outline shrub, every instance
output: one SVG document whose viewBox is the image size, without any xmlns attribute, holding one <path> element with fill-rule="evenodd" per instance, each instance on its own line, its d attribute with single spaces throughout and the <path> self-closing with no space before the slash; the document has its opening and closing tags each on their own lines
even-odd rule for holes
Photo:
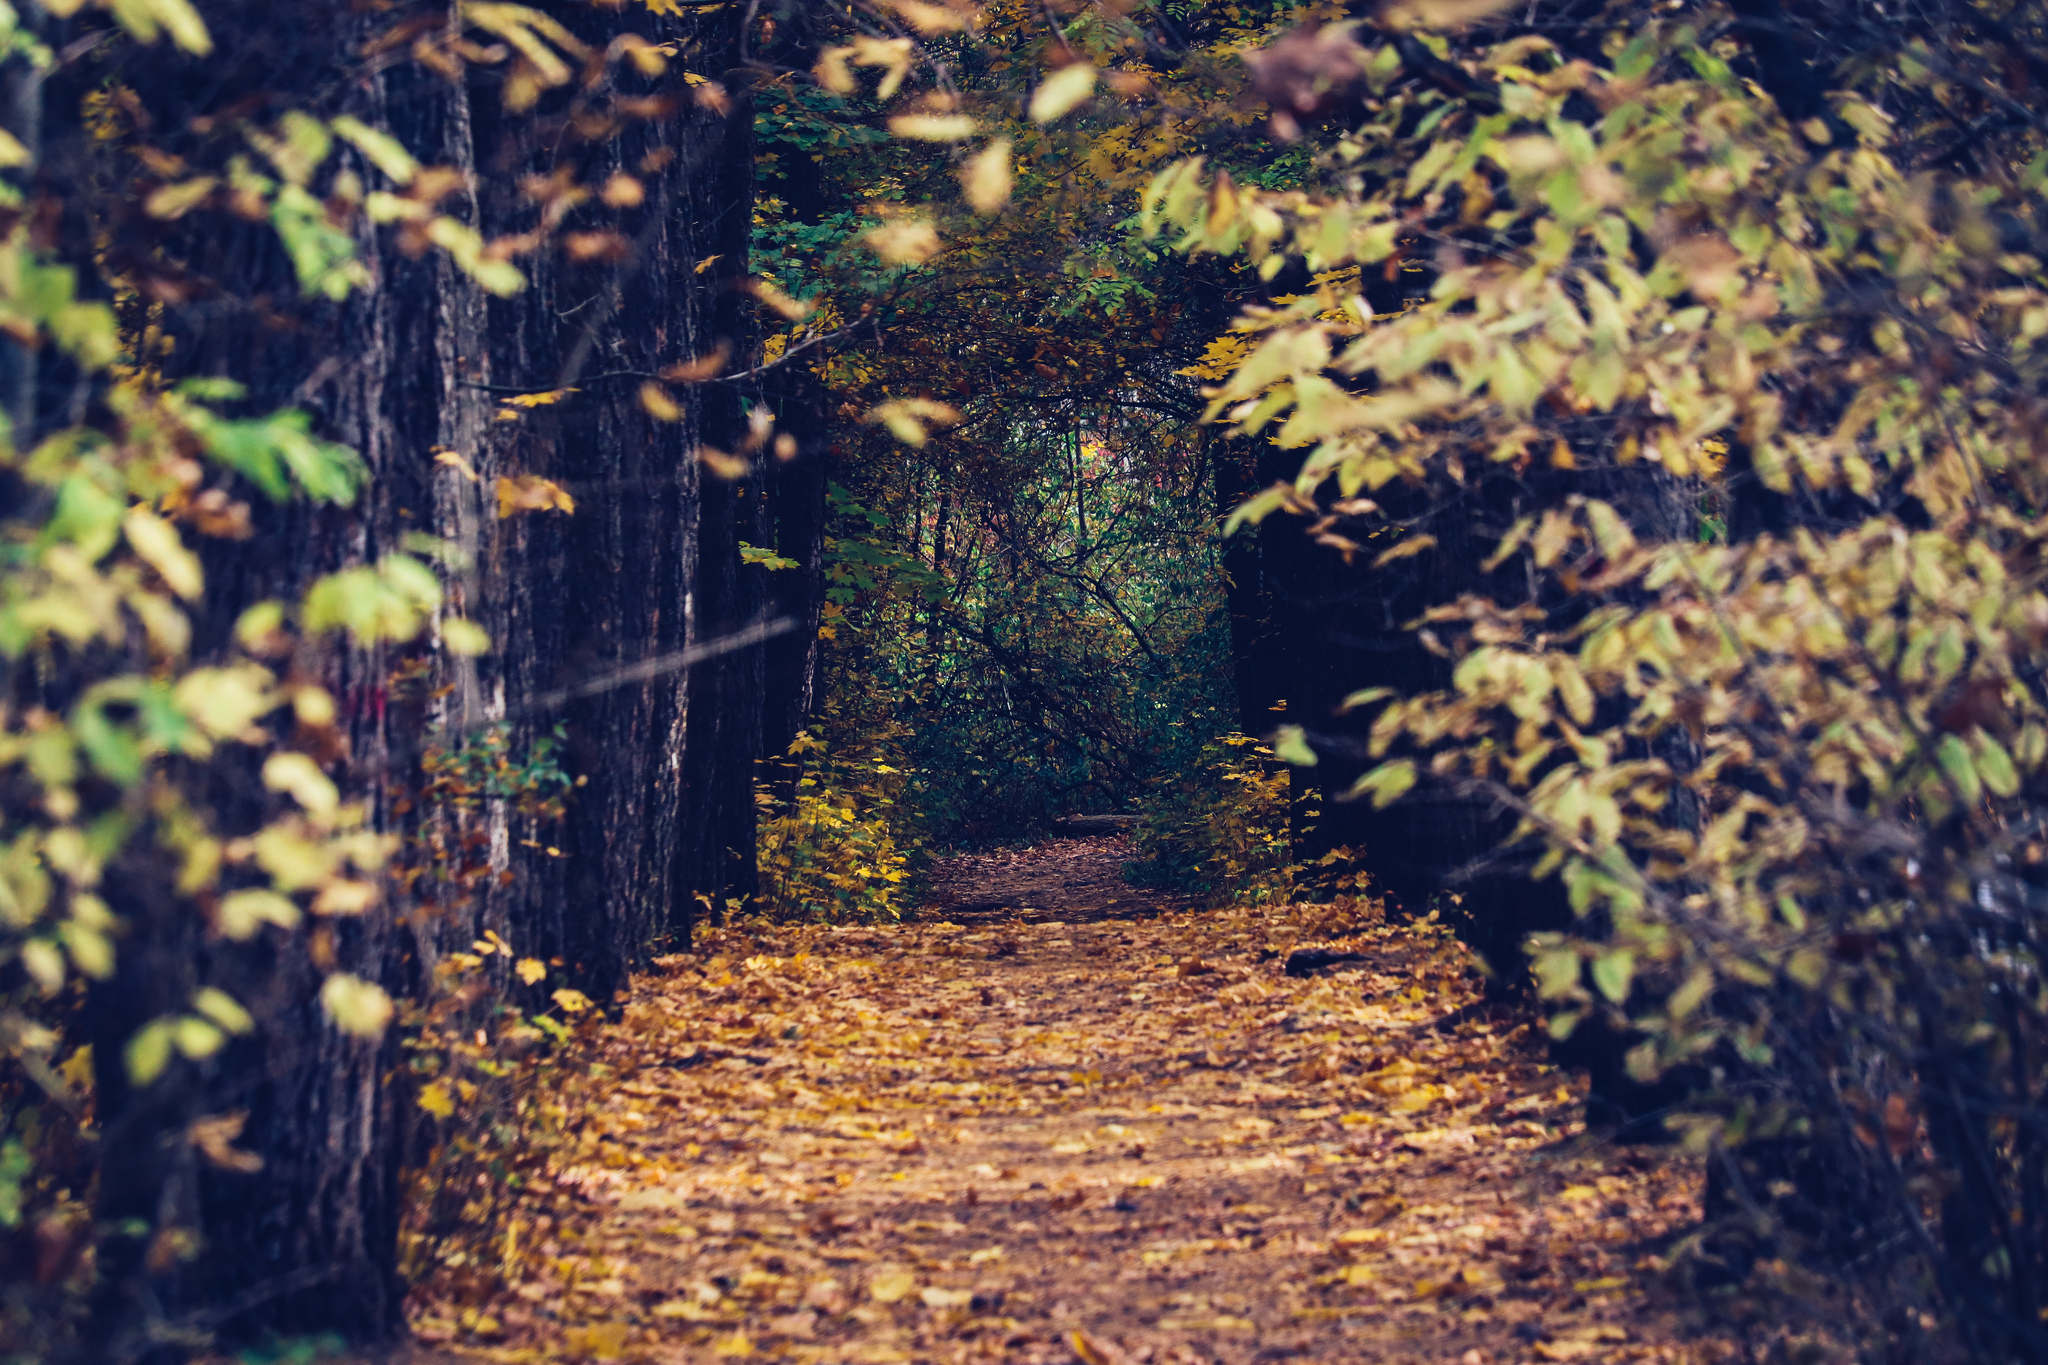
<svg viewBox="0 0 2048 1365">
<path fill-rule="evenodd" d="M 922 841 L 905 830 L 899 811 L 909 773 L 881 757 L 836 750 L 806 731 L 792 744 L 787 758 L 799 773 L 783 792 L 770 780 L 757 784 L 759 890 L 753 910 L 775 921 L 809 920 L 831 922 L 901 919 L 906 908 L 906 885 Z"/>
<path fill-rule="evenodd" d="M 1292 899 L 1297 877 L 1290 842 L 1291 789 L 1288 768 L 1261 742 L 1242 734 L 1228 734 L 1206 745 L 1192 771 L 1156 782 L 1144 803 L 1136 840 L 1143 862 L 1133 870 L 1134 877 L 1192 892 L 1211 905 L 1273 903 Z"/>
</svg>

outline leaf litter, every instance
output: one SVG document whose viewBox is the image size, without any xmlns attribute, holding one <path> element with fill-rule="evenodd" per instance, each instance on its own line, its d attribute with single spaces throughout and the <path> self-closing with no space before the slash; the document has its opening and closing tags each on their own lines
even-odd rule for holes
<svg viewBox="0 0 2048 1365">
<path fill-rule="evenodd" d="M 1706 1361 L 1733 1357 L 1734 1345 L 1702 1330 L 1697 1304 L 1666 1285 L 1661 1256 L 1699 1220 L 1700 1164 L 1675 1148 L 1615 1148 L 1582 1131 L 1582 1085 L 1551 1065 L 1527 1019 L 1490 1016 L 1469 956 L 1439 926 L 1369 923 L 1367 914 L 1299 905 L 1192 915 L 1125 887 L 1107 904 L 1121 840 L 972 866 L 1004 920 L 848 928 L 737 927 L 700 932 L 695 953 L 660 958 L 598 1035 L 589 1080 L 560 1092 L 556 1142 L 526 1163 L 510 1216 L 447 1239 L 410 1297 L 415 1336 L 465 1357 L 497 1361 L 1023 1362 L 1096 1365 L 1276 1361 Z M 1365 961 L 1301 980 L 1282 973 L 1290 952 L 1309 945 L 1365 954 Z M 1048 863 L 1077 870 L 1065 901 L 1048 884 Z"/>
</svg>

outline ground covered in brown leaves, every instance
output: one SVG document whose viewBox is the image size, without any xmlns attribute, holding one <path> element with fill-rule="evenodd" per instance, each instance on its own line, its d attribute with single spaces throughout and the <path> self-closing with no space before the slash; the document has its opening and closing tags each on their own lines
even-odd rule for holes
<svg viewBox="0 0 2048 1365">
<path fill-rule="evenodd" d="M 974 895 L 941 894 L 986 922 L 925 922 L 885 929 L 719 930 L 645 982 L 601 1042 L 601 1070 L 544 1180 L 528 1186 L 516 1221 L 466 1257 L 493 1260 L 492 1299 L 464 1298 L 459 1264 L 417 1287 L 415 1330 L 462 1353 L 506 1361 L 783 1359 L 802 1362 L 1185 1362 L 1712 1360 L 1721 1354 L 1659 1281 L 1659 1253 L 1697 1219 L 1698 1166 L 1672 1150 L 1616 1150 L 1579 1132 L 1577 1095 L 1523 1023 L 1474 1017 L 1433 1026 L 1478 996 L 1464 953 L 1435 929 L 1375 926 L 1322 907 L 1145 916 L 1161 903 L 1114 882 L 1118 840 L 1021 859 L 1028 895 L 992 860 L 974 868 Z M 1369 953 L 1366 964 L 1311 980 L 1282 974 L 1290 949 L 1324 942 Z M 1050 881 L 1076 882 L 1086 893 L 1046 895 Z"/>
</svg>

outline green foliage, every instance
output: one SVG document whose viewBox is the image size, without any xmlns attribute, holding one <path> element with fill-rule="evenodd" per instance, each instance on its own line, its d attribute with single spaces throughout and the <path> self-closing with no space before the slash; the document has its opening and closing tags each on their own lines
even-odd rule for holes
<svg viewBox="0 0 2048 1365">
<path fill-rule="evenodd" d="M 1947 92 L 2011 61 L 2027 40 L 1980 23 L 1938 58 L 1915 29 L 1871 25 L 1818 115 L 1794 125 L 1731 65 L 1750 56 L 1706 11 L 1613 18 L 1597 63 L 1534 33 L 1342 43 L 1366 113 L 1333 136 L 1306 191 L 1255 192 L 1190 160 L 1154 180 L 1144 225 L 1184 250 L 1240 254 L 1269 278 L 1296 261 L 1318 273 L 1314 292 L 1239 320 L 1246 344 L 1209 399 L 1237 433 L 1302 453 L 1299 473 L 1240 507 L 1233 521 L 1314 512 L 1326 544 L 1378 549 L 1378 564 L 1433 550 L 1435 539 L 1382 507 L 1391 494 L 1454 497 L 1478 479 L 1519 478 L 1518 508 L 1476 590 L 1413 623 L 1449 662 L 1449 686 L 1404 698 L 1364 693 L 1376 761 L 1351 794 L 1383 805 L 1425 789 L 1517 813 L 1510 845 L 1564 885 L 1577 923 L 1529 944 L 1557 1037 L 1595 1017 L 1636 1040 L 1627 1067 L 1643 1082 L 1676 1072 L 1699 1089 L 1682 1129 L 1701 1147 L 1764 1163 L 1741 1196 L 1775 1236 L 1895 1285 L 1939 1284 L 1962 1342 L 1981 1359 L 2041 1358 L 2047 1192 L 2039 1142 L 2048 1072 L 2040 815 L 2048 797 L 2048 603 L 2039 515 L 2048 504 L 2039 407 L 2048 373 L 2044 171 L 2037 131 L 1965 139 L 1961 164 L 1927 153 L 1962 128 Z M 1422 274 L 1398 311 L 1374 310 L 1369 282 Z"/>
<path fill-rule="evenodd" d="M 1187 496 L 1205 472 L 1182 451 L 1147 449 L 1156 432 L 1109 418 L 1088 434 L 1071 430 L 1075 416 L 1058 414 L 1041 423 L 1014 419 L 982 445 L 941 438 L 914 462 L 879 466 L 863 496 L 837 486 L 827 557 L 827 679 L 836 713 L 885 715 L 902 728 L 903 761 L 916 773 L 915 807 L 934 841 L 952 843 L 1015 838 L 1073 810 L 1114 810 L 1137 796 L 1154 770 L 1185 762 L 1218 727 L 1228 702 L 1225 628 L 1201 494 Z"/>
<path fill-rule="evenodd" d="M 535 737 L 523 755 L 513 753 L 509 726 L 491 725 L 464 735 L 453 748 L 431 744 L 421 759 L 421 798 L 427 805 L 472 812 L 488 801 L 506 801 L 520 814 L 538 818 L 559 818 L 573 782 L 561 766 L 561 750 L 566 741 L 566 726 L 558 723 L 550 733 Z"/>
<path fill-rule="evenodd" d="M 907 907 L 908 880 L 922 843 L 905 823 L 902 806 L 910 775 L 881 757 L 837 750 L 806 732 L 793 743 L 785 760 L 798 774 L 786 795 L 766 780 L 756 786 L 759 893 L 751 909 L 774 921 L 843 923 L 900 920 Z"/>
<path fill-rule="evenodd" d="M 1290 812 L 1292 803 L 1289 769 L 1268 747 L 1243 734 L 1228 734 L 1203 747 L 1197 763 L 1186 772 L 1158 779 L 1140 805 L 1143 816 L 1135 841 L 1144 860 L 1134 875 L 1197 894 L 1210 906 L 1281 903 L 1294 899 L 1298 871 L 1293 853 Z"/>
</svg>

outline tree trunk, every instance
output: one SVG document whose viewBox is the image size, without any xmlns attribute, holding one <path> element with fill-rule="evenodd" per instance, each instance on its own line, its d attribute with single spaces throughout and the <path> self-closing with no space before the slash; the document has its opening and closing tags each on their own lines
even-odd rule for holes
<svg viewBox="0 0 2048 1365">
<path fill-rule="evenodd" d="M 92 69 L 65 68 L 46 87 L 46 109 L 63 115 L 47 173 L 83 174 L 103 155 L 70 117 L 90 88 L 131 87 L 165 148 L 208 170 L 243 144 L 230 119 L 202 133 L 193 118 L 284 103 L 387 128 L 427 164 L 477 170 L 478 187 L 443 204 L 496 238 L 533 226 L 520 177 L 568 168 L 591 187 L 626 171 L 647 189 L 638 210 L 578 210 L 631 240 L 623 261 L 575 265 L 552 243 L 520 261 L 532 284 L 514 299 L 489 299 L 441 253 L 408 257 L 384 230 L 359 242 L 373 282 L 337 304 L 305 298 L 271 226 L 208 212 L 168 225 L 138 219 L 110 225 L 115 250 L 174 267 L 206 285 L 165 305 L 166 378 L 225 375 L 247 385 L 246 412 L 309 408 L 316 434 L 356 448 L 373 480 L 353 509 L 252 501 L 255 536 L 206 548 L 207 600 L 194 637 L 200 658 L 222 653 L 239 612 L 263 598 L 295 600 L 316 577 L 397 551 L 418 531 L 468 552 L 447 583 L 451 605 L 489 630 L 494 652 L 476 663 L 334 639 L 297 662 L 339 700 L 349 754 L 334 773 L 377 828 L 408 836 L 445 813 L 405 814 L 400 800 L 431 722 L 449 746 L 479 723 L 504 722 L 516 755 L 560 723 L 578 786 L 559 830 L 533 830 L 504 808 L 487 814 L 489 873 L 473 897 L 407 916 L 395 893 L 371 913 L 237 946 L 209 940 L 146 852 L 110 879 L 110 898 L 129 925 L 114 978 L 94 989 L 91 1014 L 103 1135 L 99 1222 L 109 1229 L 93 1350 L 107 1359 L 146 1356 L 195 1333 L 386 1336 L 401 1325 L 396 1249 L 401 1118 L 389 1079 L 400 1061 L 394 1035 L 375 1045 L 338 1032 L 316 1002 L 321 979 L 342 969 L 401 992 L 422 986 L 440 954 L 491 927 L 525 954 L 560 963 L 542 992 L 567 982 L 608 1000 L 704 875 L 691 861 L 706 825 L 751 868 L 749 784 L 761 737 L 760 653 L 727 657 L 709 683 L 671 665 L 649 679 L 618 674 L 726 629 L 752 610 L 734 548 L 760 510 L 759 490 L 700 489 L 695 448 L 737 445 L 741 414 L 728 385 L 663 423 L 639 401 L 641 377 L 708 352 L 723 337 L 748 353 L 735 279 L 743 268 L 752 192 L 745 101 L 726 118 L 694 105 L 677 69 L 631 95 L 672 101 L 662 116 L 580 136 L 555 96 L 527 115 L 504 112 L 490 78 L 463 85 L 404 62 L 367 75 L 356 57 L 383 24 L 343 7 L 219 2 L 205 11 L 218 51 L 202 61 L 124 44 Z M 143 1021 L 183 1010 L 199 984 L 223 986 L 257 1016 L 257 1032 L 201 1065 L 181 1062 L 150 1088 L 127 1084 L 122 1048 Z M 736 49 L 737 16 L 688 21 L 563 4 L 548 7 L 600 50 L 621 28 L 694 41 L 692 64 Z M 204 1168 L 184 1134 L 196 1117 L 247 1110 L 240 1146 L 263 1160 L 255 1172 Z M 576 510 L 495 518 L 490 493 L 500 474 L 550 477 L 576 496 Z M 218 783 L 215 814 L 226 834 L 253 831 L 271 808 L 251 770 Z M 496 421 L 494 393 L 575 387 L 565 401 Z M 482 478 L 473 484 L 439 453 L 459 454 Z M 686 768 L 704 804 L 686 805 Z M 433 670 L 407 684 L 407 659 Z"/>
</svg>

